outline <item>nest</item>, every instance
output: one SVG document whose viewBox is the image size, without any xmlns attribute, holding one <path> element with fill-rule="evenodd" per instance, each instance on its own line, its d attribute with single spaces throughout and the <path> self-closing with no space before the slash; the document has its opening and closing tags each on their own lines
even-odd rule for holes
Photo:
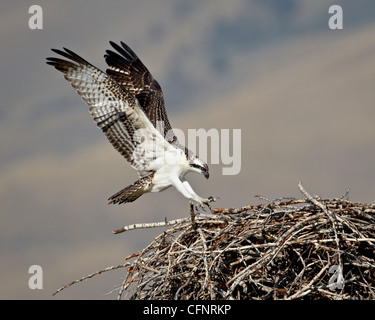
<svg viewBox="0 0 375 320">
<path fill-rule="evenodd" d="M 87 277 L 119 267 L 127 267 L 127 276 L 118 288 L 118 298 L 135 299 L 211 299 L 215 300 L 240 299 L 375 299 L 375 205 L 356 203 L 341 198 L 325 199 L 310 196 L 300 183 L 299 187 L 306 199 L 285 198 L 269 201 L 263 204 L 233 209 L 215 208 L 209 216 L 196 215 L 194 223 L 189 219 L 181 219 L 155 238 L 146 248 L 127 257 L 124 264 L 99 271 Z"/>
</svg>

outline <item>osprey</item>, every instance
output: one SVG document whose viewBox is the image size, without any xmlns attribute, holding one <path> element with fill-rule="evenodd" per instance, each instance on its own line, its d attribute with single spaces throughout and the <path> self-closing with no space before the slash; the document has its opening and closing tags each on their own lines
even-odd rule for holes
<svg viewBox="0 0 375 320">
<path fill-rule="evenodd" d="M 111 204 L 133 202 L 146 192 L 159 192 L 173 186 L 189 200 L 196 202 L 198 206 L 208 205 L 215 200 L 213 197 L 203 198 L 197 195 L 184 177 L 189 171 L 197 172 L 209 179 L 209 170 L 207 164 L 196 156 L 177 140 L 173 132 L 165 110 L 163 94 L 161 87 L 138 57 L 125 43 L 121 42 L 121 46 L 110 41 L 111 46 L 117 51 L 107 50 L 104 57 L 109 67 L 105 73 L 100 70 L 69 49 L 63 48 L 65 50 L 52 49 L 52 51 L 68 59 L 66 60 L 54 57 L 47 58 L 47 63 L 63 73 L 65 78 L 87 104 L 90 112 L 96 124 L 104 133 L 113 146 L 130 164 L 139 173 L 139 179 L 107 199 Z"/>
</svg>

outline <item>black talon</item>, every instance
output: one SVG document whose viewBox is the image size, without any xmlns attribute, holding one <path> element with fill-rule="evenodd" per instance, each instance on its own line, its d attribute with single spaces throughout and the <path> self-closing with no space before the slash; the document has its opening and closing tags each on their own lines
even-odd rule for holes
<svg viewBox="0 0 375 320">
<path fill-rule="evenodd" d="M 212 196 L 209 196 L 208 199 L 210 202 L 215 202 L 220 199 L 220 197 L 216 197 L 216 198 Z"/>
</svg>

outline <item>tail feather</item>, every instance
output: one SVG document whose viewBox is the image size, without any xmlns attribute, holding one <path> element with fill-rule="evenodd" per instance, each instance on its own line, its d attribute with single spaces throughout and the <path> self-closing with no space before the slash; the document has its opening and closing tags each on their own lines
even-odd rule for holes
<svg viewBox="0 0 375 320">
<path fill-rule="evenodd" d="M 152 180 L 153 174 L 152 174 L 138 180 L 131 185 L 128 186 L 118 192 L 110 197 L 108 200 L 108 204 L 120 204 L 125 203 L 132 202 L 139 198 L 139 197 L 145 193 L 149 192 Z"/>
<path fill-rule="evenodd" d="M 125 203 L 132 202 L 139 198 L 144 192 L 141 191 L 143 190 L 135 190 L 132 185 L 130 185 L 113 195 L 108 199 L 108 204 L 120 204 Z"/>
</svg>

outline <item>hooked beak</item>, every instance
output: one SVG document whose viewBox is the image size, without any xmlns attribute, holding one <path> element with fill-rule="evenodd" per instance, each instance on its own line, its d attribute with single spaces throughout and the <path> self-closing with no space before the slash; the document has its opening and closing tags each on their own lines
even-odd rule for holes
<svg viewBox="0 0 375 320">
<path fill-rule="evenodd" d="M 209 177 L 209 172 L 205 172 L 204 175 L 204 176 L 207 180 Z"/>
</svg>

